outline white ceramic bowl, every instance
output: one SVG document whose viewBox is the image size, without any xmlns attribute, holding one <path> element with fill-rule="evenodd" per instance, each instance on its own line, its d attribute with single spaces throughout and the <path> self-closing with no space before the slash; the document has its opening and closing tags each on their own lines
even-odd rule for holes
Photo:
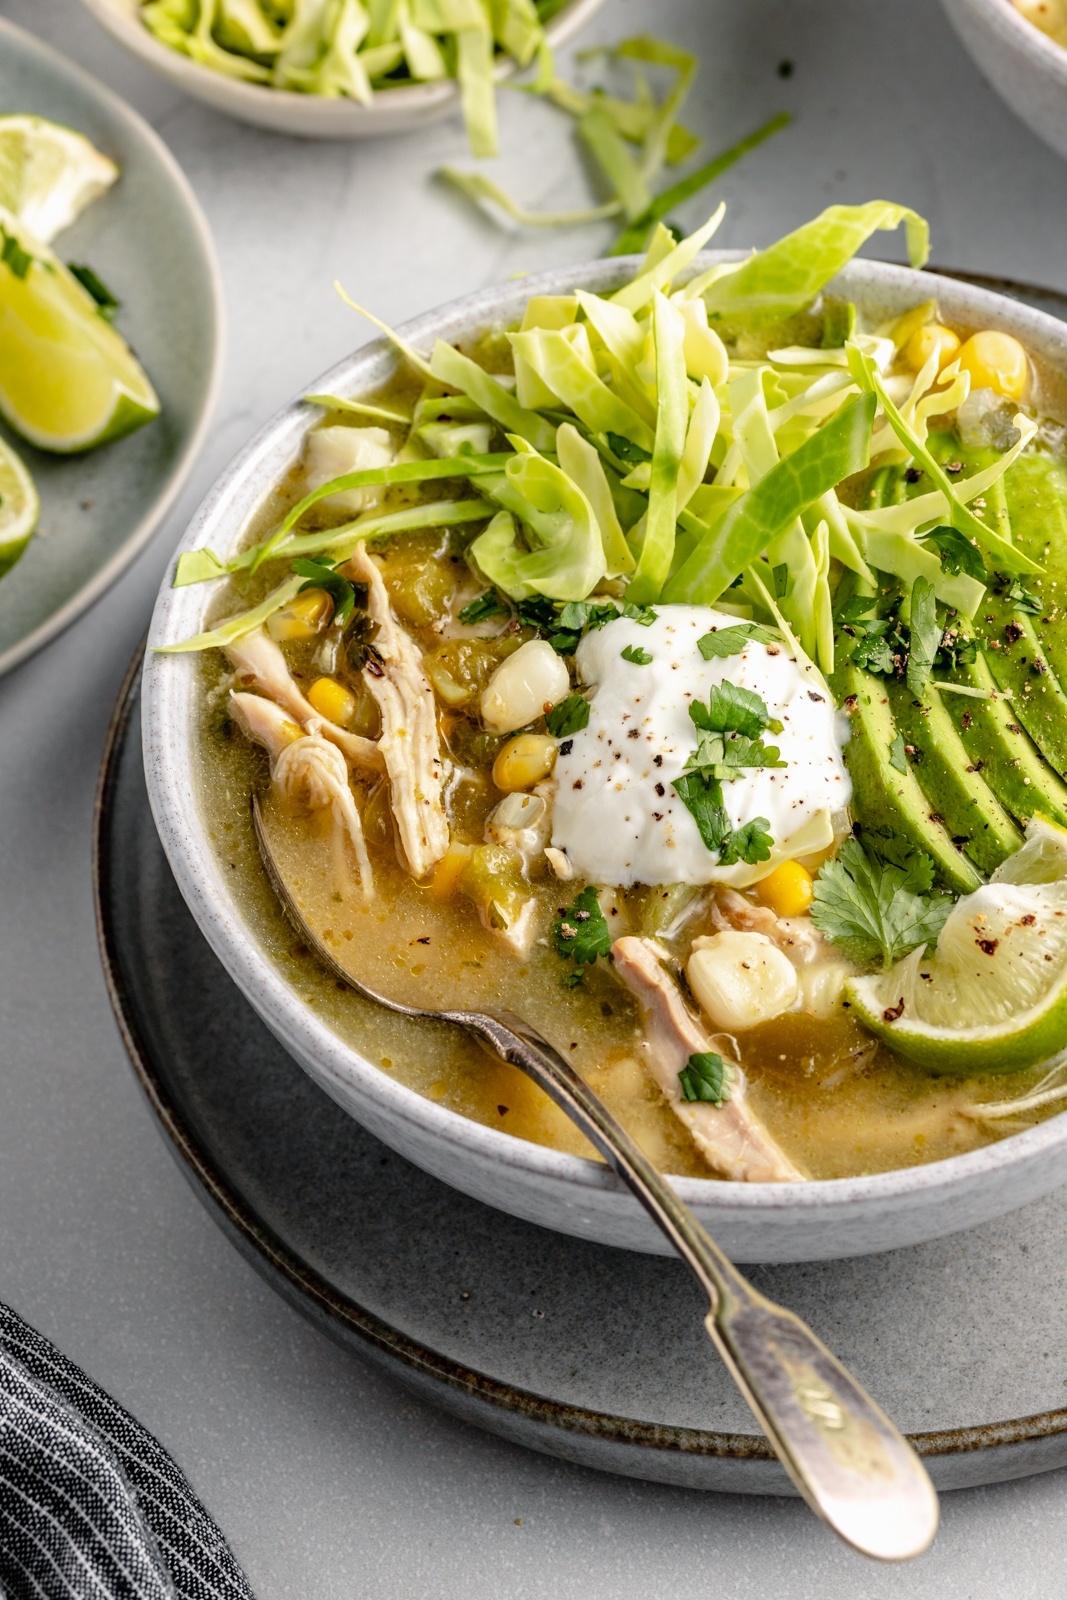
<svg viewBox="0 0 1067 1600">
<path fill-rule="evenodd" d="M 413 1092 L 359 1056 L 303 1004 L 245 922 L 201 815 L 196 776 L 195 729 L 200 710 L 197 666 L 189 656 L 158 656 L 148 651 L 143 690 L 144 753 L 149 794 L 158 830 L 178 883 L 200 927 L 239 988 L 294 1057 L 334 1099 L 383 1141 L 444 1181 L 490 1204 L 548 1227 L 626 1248 L 667 1253 L 662 1236 L 604 1166 L 590 1160 L 559 1153 L 474 1123 Z M 1040 1196 L 1067 1179 L 1066 1114 L 978 1151 L 930 1164 L 875 1176 L 792 1185 L 740 1184 L 693 1178 L 676 1179 L 678 1191 L 722 1245 L 738 1260 L 766 1262 L 844 1257 L 920 1242 L 984 1222 Z M 995 326 L 1014 333 L 1050 365 L 1067 372 L 1067 328 L 1055 319 L 984 290 L 881 263 L 857 262 L 834 283 L 837 292 L 894 314 L 936 293 L 948 318 L 964 326 Z M 226 470 L 193 519 L 179 550 L 209 546 L 221 555 L 235 550 L 252 514 L 301 453 L 304 437 L 321 413 L 299 399 L 274 417 Z M 607 291 L 633 275 L 633 257 L 559 270 L 477 293 L 409 323 L 401 331 L 412 346 L 428 351 L 435 335 L 454 342 L 493 322 L 518 320 L 530 295 L 567 293 L 577 286 Z M 212 585 L 161 590 L 150 629 L 150 644 L 174 643 L 204 629 Z M 378 340 L 348 357 L 314 384 L 314 389 L 358 397 L 385 382 L 396 365 L 390 346 Z M 737 253 L 714 252 L 701 259 L 704 265 Z"/>
<path fill-rule="evenodd" d="M 459 88 L 454 80 L 425 83 L 378 93 L 369 107 L 345 97 L 327 98 L 271 88 L 227 77 L 162 44 L 139 20 L 139 0 L 82 0 L 90 12 L 122 44 L 147 65 L 172 81 L 188 94 L 236 118 L 278 132 L 304 137 L 337 139 L 382 136 L 411 129 L 459 110 Z M 571 0 L 545 27 L 551 45 L 560 46 L 573 36 L 601 6 L 604 0 Z M 509 58 L 499 58 L 495 70 L 497 80 L 509 77 L 516 68 Z"/>
<path fill-rule="evenodd" d="M 1059 154 L 1067 159 L 1067 51 L 1031 24 L 1009 0 L 942 0 L 943 7 L 961 40 L 984 76 L 1003 100 L 1031 130 Z"/>
</svg>

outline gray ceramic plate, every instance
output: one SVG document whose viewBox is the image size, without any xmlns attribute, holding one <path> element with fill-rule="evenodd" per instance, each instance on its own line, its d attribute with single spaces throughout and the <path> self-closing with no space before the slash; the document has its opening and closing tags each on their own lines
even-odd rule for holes
<svg viewBox="0 0 1067 1600">
<path fill-rule="evenodd" d="M 137 433 L 85 455 L 63 458 L 38 452 L 10 435 L 37 482 L 42 502 L 40 531 L 17 566 L 0 584 L 0 674 L 46 643 L 100 597 L 147 541 L 176 496 L 197 455 L 211 415 L 221 364 L 221 288 L 207 224 L 186 180 L 164 144 L 130 108 L 63 57 L 9 23 L 0 21 L 0 111 L 36 113 L 80 130 L 121 166 L 119 183 L 55 241 L 61 259 L 90 263 L 123 303 L 117 325 L 136 350 L 163 403 L 163 416 Z"/>
<path fill-rule="evenodd" d="M 136 662 L 117 706 L 101 778 L 95 834 L 95 876 L 102 955 L 116 1016 L 140 1081 L 179 1165 L 224 1231 L 274 1288 L 334 1339 L 390 1372 L 428 1400 L 511 1440 L 591 1467 L 695 1488 L 773 1494 L 792 1490 L 702 1333 L 703 1299 L 679 1263 L 620 1251 L 540 1229 L 459 1194 L 381 1145 L 319 1089 L 258 1019 L 201 936 L 173 880 L 149 811 L 143 775 Z M 941 1489 L 998 1481 L 1067 1464 L 1067 1189 L 990 1225 L 924 1246 L 846 1261 L 748 1269 L 759 1286 L 803 1315 L 913 1438 Z"/>
</svg>

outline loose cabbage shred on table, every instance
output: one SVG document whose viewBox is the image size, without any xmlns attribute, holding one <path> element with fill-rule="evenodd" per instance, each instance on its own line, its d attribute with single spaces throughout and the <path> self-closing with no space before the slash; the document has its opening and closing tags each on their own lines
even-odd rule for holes
<svg viewBox="0 0 1067 1600">
<path fill-rule="evenodd" d="M 929 418 L 966 398 L 968 379 L 957 362 L 886 380 L 897 353 L 892 325 L 868 327 L 862 315 L 823 291 L 874 232 L 904 224 L 913 266 L 926 260 L 926 224 L 907 208 L 876 201 L 831 208 L 767 249 L 740 260 L 702 265 L 699 256 L 723 212 L 681 242 L 658 224 L 636 273 L 613 291 L 530 297 L 518 325 L 480 345 L 481 361 L 439 339 L 428 357 L 385 329 L 415 384 L 414 400 L 313 396 L 315 404 L 387 425 L 394 462 L 334 477 L 306 494 L 267 535 L 226 562 L 204 549 L 180 557 L 176 585 L 278 568 L 276 588 L 266 601 L 221 625 L 229 640 L 263 620 L 265 606 L 285 603 L 285 563 L 309 555 L 340 564 L 363 542 L 378 544 L 423 527 L 451 528 L 471 567 L 507 604 L 548 607 L 613 597 L 639 607 L 661 602 L 715 604 L 755 626 L 771 625 L 828 674 L 835 665 L 831 574 L 845 569 L 870 586 L 874 567 L 915 594 L 972 618 L 984 594 L 980 549 L 1002 569 L 1025 573 L 1033 563 L 968 507 L 993 490 L 1035 432 L 1032 419 L 1015 417 L 1016 439 L 993 463 L 967 477 L 949 479 L 926 445 Z M 933 488 L 897 504 L 858 510 L 842 486 L 875 460 L 921 462 Z M 350 516 L 330 508 L 331 496 L 374 488 L 379 502 Z M 200 649 L 220 637 L 215 630 L 171 649 Z M 810 342 L 781 343 L 780 334 L 804 328 Z"/>
</svg>

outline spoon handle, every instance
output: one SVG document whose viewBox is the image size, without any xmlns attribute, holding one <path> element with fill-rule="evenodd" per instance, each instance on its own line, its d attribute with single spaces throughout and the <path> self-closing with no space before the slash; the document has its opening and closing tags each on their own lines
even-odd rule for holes
<svg viewBox="0 0 1067 1600">
<path fill-rule="evenodd" d="M 705 1328 L 798 1491 L 844 1540 L 867 1555 L 888 1561 L 917 1556 L 930 1545 L 938 1525 L 938 1501 L 930 1479 L 911 1446 L 847 1370 L 796 1315 L 762 1296 L 738 1271 L 575 1068 L 525 1022 L 468 1013 L 443 1014 L 480 1036 L 495 1052 L 530 1076 L 570 1117 L 647 1210 L 692 1271 L 709 1299 Z"/>
</svg>

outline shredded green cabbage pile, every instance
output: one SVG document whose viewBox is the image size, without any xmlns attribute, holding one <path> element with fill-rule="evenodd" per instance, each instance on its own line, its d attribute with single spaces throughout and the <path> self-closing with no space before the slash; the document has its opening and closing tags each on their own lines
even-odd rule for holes
<svg viewBox="0 0 1067 1600">
<path fill-rule="evenodd" d="M 926 261 L 927 225 L 907 208 L 879 201 L 833 207 L 767 249 L 742 260 L 701 267 L 699 254 L 721 220 L 722 210 L 680 243 L 660 223 L 636 274 L 614 293 L 533 296 L 506 339 L 511 358 L 495 373 L 439 339 L 428 357 L 389 335 L 422 384 L 414 406 L 315 395 L 315 403 L 390 430 L 395 462 L 333 479 L 305 496 L 265 539 L 226 562 L 204 549 L 180 558 L 175 584 L 200 582 L 311 554 L 342 562 L 363 541 L 381 542 L 427 526 L 472 530 L 466 556 L 475 572 L 516 603 L 537 594 L 557 603 L 623 593 L 631 603 L 712 603 L 741 617 L 771 622 L 826 672 L 832 671 L 831 562 L 873 584 L 872 567 L 911 586 L 922 577 L 940 601 L 970 618 L 985 592 L 979 579 L 943 564 L 924 536 L 947 526 L 976 541 L 999 571 L 1034 571 L 1026 556 L 968 509 L 1003 474 L 1034 435 L 1034 422 L 1016 416 L 1017 440 L 993 465 L 967 479 L 949 479 L 926 446 L 929 419 L 959 406 L 969 385 L 955 361 L 938 374 L 936 356 L 915 377 L 884 377 L 897 355 L 892 326 L 865 328 L 856 308 L 822 296 L 828 283 L 875 232 L 904 225 L 913 267 Z M 896 505 L 858 510 L 839 489 L 874 460 L 918 462 L 933 487 Z M 372 487 L 385 499 L 343 521 L 308 527 L 309 514 L 332 495 Z M 290 598 L 282 575 L 269 600 L 223 626 L 232 639 Z M 217 630 L 172 649 L 202 648 L 219 640 Z M 809 342 L 774 343 L 781 330 L 799 329 Z"/>
<path fill-rule="evenodd" d="M 311 95 L 350 98 L 369 105 L 376 94 L 417 83 L 458 79 L 472 153 L 481 157 L 498 153 L 493 63 L 498 52 L 525 68 L 541 56 L 541 75 L 550 80 L 553 72 L 543 24 L 560 8 L 558 0 L 146 0 L 140 11 L 144 23 L 159 41 L 213 70 L 244 81 Z"/>
<path fill-rule="evenodd" d="M 673 184 L 656 193 L 655 186 L 665 168 L 682 165 L 699 147 L 701 140 L 678 119 L 700 66 L 698 56 L 656 37 L 643 35 L 623 40 L 614 47 L 581 52 L 578 62 L 594 61 L 609 69 L 630 68 L 633 94 L 628 98 L 601 88 L 581 90 L 556 76 L 549 54 L 544 53 L 535 82 L 522 86 L 546 97 L 574 118 L 578 138 L 607 198 L 587 208 L 558 212 L 536 212 L 523 207 L 486 176 L 442 167 L 438 176 L 497 221 L 505 219 L 522 227 L 559 227 L 618 218 L 624 224 L 609 254 L 634 254 L 646 249 L 657 225 L 791 120 L 781 112 L 746 137 Z M 657 98 L 655 77 L 667 80 L 663 94 Z"/>
</svg>

